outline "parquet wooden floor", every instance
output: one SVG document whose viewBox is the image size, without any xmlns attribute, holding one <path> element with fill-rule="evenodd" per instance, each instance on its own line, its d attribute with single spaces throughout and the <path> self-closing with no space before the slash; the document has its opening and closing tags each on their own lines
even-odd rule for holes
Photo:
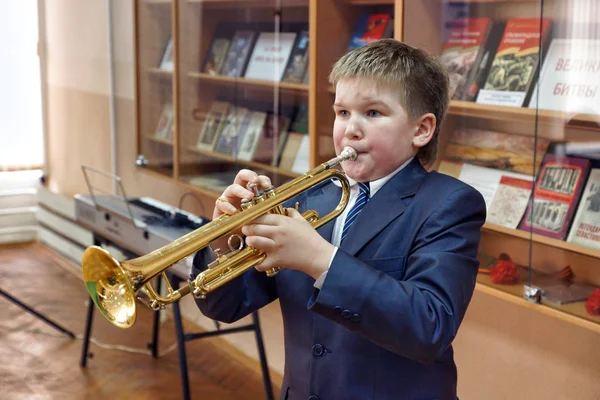
<svg viewBox="0 0 600 400">
<path fill-rule="evenodd" d="M 90 348 L 94 355 L 85 369 L 79 367 L 82 339 L 71 339 L 0 295 L 0 398 L 8 400 L 23 399 L 45 400 L 50 399 L 131 399 L 182 399 L 177 349 L 155 359 L 151 355 L 101 348 L 91 343 Z M 38 243 L 0 246 L 0 288 L 78 335 L 83 335 L 87 308 L 87 292 L 75 266 L 51 250 Z M 266 398 L 258 364 L 241 353 L 224 349 L 222 338 L 207 338 L 186 343 L 192 399 L 215 400 L 253 400 Z M 124 346 L 144 351 L 151 338 L 152 311 L 138 306 L 138 319 L 133 327 L 125 330 L 114 327 L 95 312 L 92 336 L 101 343 Z M 170 318 L 161 324 L 159 352 L 164 352 L 175 343 L 174 327 Z M 200 331 L 200 328 L 184 321 L 186 331 Z M 280 389 L 275 382 L 272 387 L 277 398 Z"/>
</svg>

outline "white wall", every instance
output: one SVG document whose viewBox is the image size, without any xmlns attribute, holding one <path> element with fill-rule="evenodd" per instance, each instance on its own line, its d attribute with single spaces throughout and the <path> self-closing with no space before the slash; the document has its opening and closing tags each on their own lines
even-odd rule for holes
<svg viewBox="0 0 600 400">
<path fill-rule="evenodd" d="M 0 1 L 0 47 L 2 51 L 0 67 L 0 132 L 0 170 L 7 166 L 42 165 L 44 156 L 42 107 L 39 60 L 37 53 L 38 31 L 38 5 L 36 0 L 23 0 L 19 1 Z"/>
</svg>

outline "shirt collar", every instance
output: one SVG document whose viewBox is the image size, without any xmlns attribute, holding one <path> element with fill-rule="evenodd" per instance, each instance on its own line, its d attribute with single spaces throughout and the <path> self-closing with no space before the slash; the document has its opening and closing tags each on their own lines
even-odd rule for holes
<svg viewBox="0 0 600 400">
<path fill-rule="evenodd" d="M 373 197 L 378 190 L 388 181 L 399 172 L 407 165 L 412 161 L 414 157 L 411 157 L 405 162 L 395 170 L 389 174 L 381 178 L 374 181 L 369 182 L 370 188 L 370 197 Z M 353 187 L 358 184 L 356 181 L 348 177 L 347 178 L 351 187 Z M 334 184 L 341 188 L 341 185 L 337 179 L 333 179 Z"/>
</svg>

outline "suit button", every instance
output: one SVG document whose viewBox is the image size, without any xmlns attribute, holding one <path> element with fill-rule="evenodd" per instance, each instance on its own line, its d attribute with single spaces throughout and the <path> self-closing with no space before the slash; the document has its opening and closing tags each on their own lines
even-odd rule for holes
<svg viewBox="0 0 600 400">
<path fill-rule="evenodd" d="M 352 312 L 350 310 L 346 309 L 344 310 L 343 310 L 341 314 L 344 319 L 348 319 L 352 316 Z"/>
<path fill-rule="evenodd" d="M 343 309 L 343 308 L 339 306 L 335 306 L 334 309 L 334 313 L 337 315 L 341 314 Z"/>
<path fill-rule="evenodd" d="M 353 314 L 350 318 L 350 320 L 356 323 L 360 322 L 361 318 L 361 315 L 357 313 Z"/>
<path fill-rule="evenodd" d="M 312 346 L 312 348 L 313 354 L 317 356 L 322 356 L 324 353 L 324 346 L 321 344 L 316 344 Z"/>
<path fill-rule="evenodd" d="M 308 399 L 309 400 L 320 400 L 320 398 L 318 396 L 314 395 L 310 395 Z"/>
</svg>

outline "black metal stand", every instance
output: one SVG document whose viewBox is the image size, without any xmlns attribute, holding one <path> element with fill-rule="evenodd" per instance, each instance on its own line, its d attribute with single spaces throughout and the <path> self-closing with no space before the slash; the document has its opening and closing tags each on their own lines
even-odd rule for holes
<svg viewBox="0 0 600 400">
<path fill-rule="evenodd" d="M 0 288 L 0 294 L 6 298 L 10 301 L 19 306 L 36 317 L 44 322 L 49 325 L 73 339 L 75 338 L 75 335 L 70 331 L 32 308 L 25 304 L 20 301 L 6 292 Z"/>
<path fill-rule="evenodd" d="M 93 357 L 93 353 L 89 351 L 89 345 L 93 321 L 95 305 L 92 299 L 88 298 L 88 309 L 82 348 L 82 352 L 80 362 L 80 366 L 84 369 L 87 365 L 87 360 Z M 153 317 L 152 340 L 147 346 L 151 351 L 152 356 L 156 358 L 158 355 L 158 347 L 160 315 L 160 310 L 154 313 Z M 94 245 L 101 246 L 102 240 L 96 235 L 94 235 Z M 160 294 L 162 282 L 162 278 L 159 276 L 156 291 Z M 129 255 L 135 258 L 135 255 Z"/>
<path fill-rule="evenodd" d="M 173 303 L 174 321 L 177 335 L 177 339 L 179 351 L 180 369 L 182 383 L 183 395 L 184 400 L 190 400 L 190 395 L 189 384 L 185 346 L 185 342 L 203 338 L 233 333 L 249 331 L 254 331 L 255 333 L 265 389 L 267 400 L 274 400 L 272 387 L 260 325 L 259 317 L 257 311 L 252 314 L 252 323 L 247 325 L 225 329 L 220 329 L 217 324 L 217 330 L 198 333 L 184 333 L 180 311 L 178 303 Z M 171 274 L 172 285 L 177 288 L 184 280 L 177 276 Z"/>
<path fill-rule="evenodd" d="M 274 398 L 259 319 L 257 311 L 252 314 L 253 323 L 243 326 L 225 329 L 220 329 L 219 324 L 216 324 L 217 329 L 213 331 L 197 333 L 185 333 L 183 327 L 179 303 L 175 302 L 173 306 L 174 321 L 177 339 L 178 351 L 183 398 L 185 400 L 191 400 L 185 343 L 192 340 L 238 332 L 250 331 L 254 331 L 256 339 L 267 400 L 274 400 Z M 80 366 L 86 367 L 88 358 L 92 358 L 93 354 L 89 352 L 89 343 L 93 319 L 93 314 L 95 305 L 90 297 L 89 302 Z M 154 357 L 158 357 L 159 312 L 155 312 L 154 316 L 152 342 L 148 345 L 151 350 Z M 184 280 L 178 276 L 172 274 L 167 271 L 172 287 L 178 287 Z M 100 245 L 102 239 L 94 234 L 94 240 L 96 245 Z M 158 293 L 160 293 L 160 289 L 162 278 L 159 278 L 157 286 Z"/>
</svg>

